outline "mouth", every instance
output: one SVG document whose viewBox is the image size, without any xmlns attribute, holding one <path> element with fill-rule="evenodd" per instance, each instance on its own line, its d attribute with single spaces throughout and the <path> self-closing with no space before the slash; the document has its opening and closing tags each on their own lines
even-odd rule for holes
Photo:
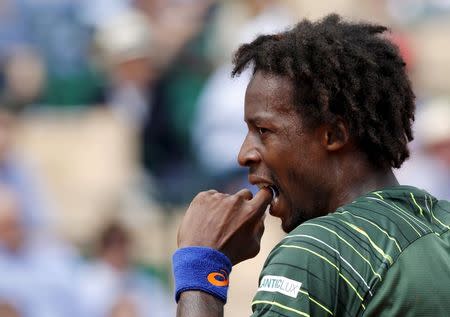
<svg viewBox="0 0 450 317">
<path fill-rule="evenodd" d="M 256 185 L 260 190 L 264 188 L 269 188 L 272 193 L 272 199 L 270 203 L 269 214 L 276 217 L 281 217 L 283 208 L 283 204 L 281 196 L 283 196 L 279 186 L 270 181 L 266 178 L 259 177 L 255 175 L 249 175 L 249 182 L 254 185 Z"/>
<path fill-rule="evenodd" d="M 275 200 L 279 195 L 279 191 L 278 187 L 272 184 L 264 183 L 263 183 L 256 184 L 260 190 L 264 188 L 269 188 L 271 190 L 272 194 L 272 199 Z"/>
<path fill-rule="evenodd" d="M 264 188 L 268 188 L 271 190 L 272 194 L 272 199 L 271 206 L 273 207 L 274 204 L 278 201 L 280 194 L 280 190 L 278 186 L 272 182 L 267 179 L 254 175 L 249 175 L 249 182 L 252 184 L 257 186 L 260 190 Z"/>
<path fill-rule="evenodd" d="M 272 193 L 272 199 L 270 203 L 269 213 L 273 216 L 277 216 L 277 215 L 281 214 L 282 206 L 281 198 L 282 192 L 277 184 L 275 184 L 267 178 L 261 177 L 254 174 L 250 174 L 248 179 L 251 184 L 257 186 L 260 190 L 264 188 L 269 188 Z"/>
</svg>

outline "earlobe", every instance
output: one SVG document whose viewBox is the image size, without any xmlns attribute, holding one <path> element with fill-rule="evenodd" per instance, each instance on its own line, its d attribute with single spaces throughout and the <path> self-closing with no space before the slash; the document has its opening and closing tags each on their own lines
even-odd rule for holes
<svg viewBox="0 0 450 317">
<path fill-rule="evenodd" d="M 338 119 L 332 124 L 327 125 L 323 132 L 323 144 L 328 151 L 336 151 L 342 148 L 348 143 L 349 139 L 349 131 L 347 126 L 342 119 Z"/>
</svg>

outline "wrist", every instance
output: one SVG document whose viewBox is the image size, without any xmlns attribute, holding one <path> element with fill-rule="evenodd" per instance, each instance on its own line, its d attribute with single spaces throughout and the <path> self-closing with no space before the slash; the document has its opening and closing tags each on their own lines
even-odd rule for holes
<svg viewBox="0 0 450 317">
<path fill-rule="evenodd" d="M 193 290 L 202 291 L 208 293 L 226 303 L 229 280 L 229 275 L 232 268 L 232 264 L 226 255 L 214 249 L 207 247 L 192 246 L 178 249 L 173 256 L 173 271 L 175 283 L 175 298 L 177 303 L 182 292 Z"/>
</svg>

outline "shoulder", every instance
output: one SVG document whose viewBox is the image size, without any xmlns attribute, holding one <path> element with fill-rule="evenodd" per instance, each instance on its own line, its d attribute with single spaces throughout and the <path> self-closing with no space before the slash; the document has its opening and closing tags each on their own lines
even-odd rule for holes
<svg viewBox="0 0 450 317">
<path fill-rule="evenodd" d="M 296 268 L 307 269 L 312 263 L 316 267 L 319 262 L 323 262 L 321 266 L 325 264 L 335 263 L 335 253 L 339 230 L 336 226 L 334 220 L 322 219 L 317 218 L 304 223 L 292 231 L 279 242 L 271 252 L 266 260 L 265 267 L 284 265 L 288 265 L 295 269 Z"/>
<path fill-rule="evenodd" d="M 367 300 L 371 298 L 373 285 L 381 280 L 380 272 L 391 259 L 389 252 L 384 252 L 384 247 L 379 247 L 380 254 L 376 251 L 377 247 L 375 242 L 371 244 L 368 234 L 370 223 L 360 219 L 353 213 L 340 211 L 305 222 L 287 235 L 272 251 L 267 259 L 260 277 L 260 284 L 255 300 L 275 298 L 282 301 L 282 305 L 289 304 L 300 309 L 307 314 L 317 315 L 339 315 L 344 314 L 357 315 L 365 310 Z M 284 287 L 291 285 L 299 285 L 298 297 L 289 298 L 277 289 L 277 285 Z"/>
<path fill-rule="evenodd" d="M 363 313 L 379 288 L 384 282 L 387 272 L 409 246 L 433 231 L 437 225 L 431 223 L 428 218 L 439 219 L 443 223 L 447 215 L 438 203 L 420 192 L 409 187 L 399 187 L 390 190 L 373 192 L 361 197 L 349 204 L 341 207 L 328 215 L 307 221 L 288 234 L 272 251 L 268 257 L 260 276 L 260 286 L 255 297 L 254 311 L 282 310 L 281 306 L 274 307 L 274 302 L 314 316 L 326 314 L 359 316 Z M 301 284 L 296 298 L 287 296 L 278 290 L 278 286 L 297 285 L 294 281 Z M 431 208 L 433 212 L 426 213 Z"/>
<path fill-rule="evenodd" d="M 326 216 L 316 218 L 303 223 L 282 239 L 278 245 L 273 249 L 268 258 L 265 265 L 268 266 L 279 263 L 304 265 L 309 266 L 312 264 L 317 267 L 332 269 L 347 263 L 351 259 L 353 263 L 359 258 L 364 262 L 363 258 L 370 256 L 373 251 L 370 241 L 368 232 L 373 235 L 371 226 L 375 226 L 371 219 L 360 216 L 356 213 L 342 209 Z M 390 256 L 385 257 L 381 257 L 389 262 Z M 375 240 L 379 240 L 378 236 Z"/>
<path fill-rule="evenodd" d="M 364 283 L 360 287 L 356 280 L 357 274 L 351 272 L 351 268 L 343 268 L 343 261 L 347 261 L 341 255 L 339 238 L 340 232 L 335 219 L 322 219 L 318 218 L 302 224 L 285 237 L 272 251 L 268 257 L 260 276 L 259 287 L 253 303 L 253 311 L 271 311 L 290 316 L 292 311 L 294 315 L 315 316 L 321 316 L 334 315 L 342 310 L 347 311 L 354 310 L 353 305 L 347 305 L 339 301 L 340 285 L 348 282 L 350 286 L 345 291 L 348 297 L 357 297 L 351 301 L 361 304 L 363 299 Z"/>
</svg>

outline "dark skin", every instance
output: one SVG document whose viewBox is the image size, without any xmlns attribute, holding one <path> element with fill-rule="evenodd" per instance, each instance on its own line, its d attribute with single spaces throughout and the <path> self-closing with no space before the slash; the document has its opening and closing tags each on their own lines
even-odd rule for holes
<svg viewBox="0 0 450 317">
<path fill-rule="evenodd" d="M 264 212 L 268 206 L 272 215 L 281 219 L 283 231 L 289 232 L 306 220 L 324 215 L 370 191 L 398 184 L 391 169 L 380 170 L 371 165 L 364 153 L 360 152 L 350 137 L 347 124 L 343 118 L 337 118 L 334 122 L 307 128 L 293 103 L 293 86 L 289 78 L 265 73 L 257 71 L 248 86 L 245 99 L 245 120 L 248 126 L 248 133 L 242 145 L 238 158 L 240 164 L 249 168 L 249 182 L 262 188 L 252 199 L 250 191 L 243 190 L 234 195 L 227 195 L 212 191 L 203 192 L 196 196 L 187 211 L 178 233 L 178 247 L 206 246 L 219 250 L 229 257 L 233 265 L 253 257 L 258 253 L 263 229 Z M 223 303 L 209 294 L 198 291 L 187 291 L 182 293 L 178 305 L 177 317 L 193 316 L 199 317 L 223 316 Z M 275 187 L 276 196 L 272 199 L 272 195 L 267 186 Z"/>
</svg>

